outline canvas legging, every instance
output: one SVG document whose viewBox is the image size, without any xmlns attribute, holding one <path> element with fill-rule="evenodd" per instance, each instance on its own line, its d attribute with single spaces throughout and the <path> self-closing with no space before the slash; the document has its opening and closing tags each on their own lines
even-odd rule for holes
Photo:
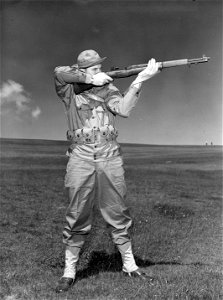
<svg viewBox="0 0 223 300">
<path fill-rule="evenodd" d="M 124 244 L 130 240 L 128 230 L 132 223 L 132 220 L 129 214 L 129 212 L 124 202 L 126 190 L 122 157 L 118 156 L 108 160 L 98 162 L 82 160 L 74 155 L 72 155 L 69 160 L 67 167 L 67 172 L 65 178 L 65 185 L 68 189 L 69 199 L 70 203 L 66 213 L 66 224 L 63 233 L 63 242 L 67 245 L 81 247 L 84 243 L 86 235 L 91 231 L 93 208 L 95 201 L 98 201 L 98 206 L 104 219 L 111 229 L 112 238 L 115 244 L 120 245 Z M 95 187 L 97 183 L 97 195 Z"/>
</svg>

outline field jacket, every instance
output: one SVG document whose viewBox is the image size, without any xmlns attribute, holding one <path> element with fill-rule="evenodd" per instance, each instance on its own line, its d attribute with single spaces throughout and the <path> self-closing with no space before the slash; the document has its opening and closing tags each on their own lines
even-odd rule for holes
<svg viewBox="0 0 223 300">
<path fill-rule="evenodd" d="M 112 83 L 106 84 L 100 87 L 94 86 L 89 90 L 83 92 L 77 95 L 74 90 L 74 83 L 85 83 L 89 82 L 88 74 L 84 73 L 75 66 L 61 66 L 55 68 L 55 85 L 57 94 L 64 104 L 68 123 L 68 128 L 67 137 L 71 142 L 70 152 L 74 153 L 83 159 L 94 160 L 104 160 L 120 154 L 119 146 L 116 140 L 118 133 L 115 124 L 116 115 L 123 117 L 128 117 L 131 111 L 138 101 L 140 90 L 134 86 L 130 86 L 123 96 L 116 87 Z"/>
</svg>

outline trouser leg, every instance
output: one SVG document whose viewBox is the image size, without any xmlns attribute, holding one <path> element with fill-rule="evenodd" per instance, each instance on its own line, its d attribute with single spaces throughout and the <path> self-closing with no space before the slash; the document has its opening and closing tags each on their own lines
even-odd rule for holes
<svg viewBox="0 0 223 300">
<path fill-rule="evenodd" d="M 122 157 L 118 157 L 111 160 L 109 160 L 100 164 L 97 170 L 98 192 L 98 197 L 99 207 L 103 217 L 110 227 L 111 231 L 112 238 L 115 244 L 123 244 L 130 240 L 128 230 L 132 223 L 128 208 L 126 206 L 124 201 L 126 193 L 126 187 L 124 177 L 124 171 L 122 167 Z"/>
<path fill-rule="evenodd" d="M 124 176 L 123 162 L 121 157 L 117 157 L 112 160 L 99 164 L 97 171 L 98 189 L 98 193 L 99 207 L 103 217 L 110 227 L 113 240 L 121 254 L 123 263 L 123 271 L 130 272 L 134 271 L 138 268 L 135 263 L 134 257 L 132 253 L 132 249 L 131 242 L 128 230 L 132 223 L 132 220 L 130 216 L 129 211 L 125 204 L 126 188 Z"/>
<path fill-rule="evenodd" d="M 79 158 L 71 157 L 68 163 L 67 167 L 67 171 L 65 179 L 65 185 L 68 190 L 69 205 L 66 214 L 66 224 L 64 228 L 63 235 L 63 241 L 66 245 L 65 254 L 65 265 L 63 277 L 70 278 L 74 279 L 76 274 L 76 265 L 78 261 L 79 257 L 80 250 L 84 243 L 86 235 L 90 232 L 92 220 L 92 211 L 94 203 L 95 170 L 93 165 L 87 162 L 77 159 Z"/>
<path fill-rule="evenodd" d="M 70 202 L 66 213 L 66 224 L 64 228 L 63 235 L 63 242 L 68 246 L 77 247 L 81 248 L 84 243 L 86 235 L 90 232 L 91 228 L 92 220 L 92 212 L 94 203 L 95 185 L 95 170 L 94 165 L 89 162 L 83 161 L 76 157 L 72 157 L 69 161 L 67 168 L 67 171 L 65 179 L 65 185 L 68 189 L 68 197 Z"/>
</svg>

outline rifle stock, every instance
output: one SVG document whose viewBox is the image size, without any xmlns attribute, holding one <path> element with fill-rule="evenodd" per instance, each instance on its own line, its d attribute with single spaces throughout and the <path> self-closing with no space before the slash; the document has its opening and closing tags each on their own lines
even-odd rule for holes
<svg viewBox="0 0 223 300">
<path fill-rule="evenodd" d="M 137 65 L 132 65 L 124 68 L 122 69 L 116 68 L 112 68 L 111 71 L 105 72 L 106 74 L 114 79 L 130 77 L 131 76 L 137 75 L 147 67 L 147 64 L 135 64 Z M 175 60 L 160 62 L 158 62 L 160 71 L 161 69 L 167 68 L 186 65 L 191 66 L 189 65 L 195 64 L 208 62 L 210 58 L 203 55 L 204 56 L 200 58 L 184 59 Z M 74 83 L 74 90 L 75 94 L 79 94 L 84 91 L 90 89 L 94 86 L 92 84 L 78 83 Z"/>
</svg>

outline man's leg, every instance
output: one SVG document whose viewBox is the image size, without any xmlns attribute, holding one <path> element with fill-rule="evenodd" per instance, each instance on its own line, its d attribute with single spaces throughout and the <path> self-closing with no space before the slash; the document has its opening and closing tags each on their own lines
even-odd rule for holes
<svg viewBox="0 0 223 300">
<path fill-rule="evenodd" d="M 102 214 L 106 222 L 110 225 L 112 237 L 114 242 L 117 246 L 122 258 L 123 266 L 122 270 L 126 274 L 131 277 L 139 277 L 148 280 L 152 282 L 154 278 L 151 277 L 137 266 L 132 252 L 132 246 L 128 230 L 132 223 L 132 220 L 129 214 L 129 212 L 125 204 L 126 188 L 124 176 L 123 162 L 121 156 L 108 161 L 98 164 L 97 168 L 98 190 L 98 194 L 99 206 Z"/>
<path fill-rule="evenodd" d="M 123 272 L 132 272 L 138 270 L 132 251 L 132 247 L 130 238 L 128 230 L 132 223 L 132 220 L 129 213 L 124 201 L 126 194 L 126 188 L 124 176 L 124 170 L 122 166 L 123 162 L 121 157 L 117 157 L 113 159 L 98 164 L 97 172 L 98 186 L 98 197 L 100 210 L 105 220 L 111 227 L 111 234 L 114 242 L 117 246 L 122 258 L 123 264 Z"/>
<path fill-rule="evenodd" d="M 69 205 L 66 214 L 66 224 L 63 233 L 63 242 L 66 246 L 65 253 L 65 264 L 64 273 L 58 284 L 56 291 L 60 292 L 68 290 L 74 281 L 76 273 L 76 267 L 79 257 L 79 253 L 84 243 L 86 235 L 90 232 L 92 220 L 92 211 L 94 203 L 95 183 L 95 178 L 94 165 L 76 158 L 73 158 L 68 161 L 67 172 L 65 179 L 65 185 L 68 189 L 68 196 L 70 204 Z"/>
</svg>

